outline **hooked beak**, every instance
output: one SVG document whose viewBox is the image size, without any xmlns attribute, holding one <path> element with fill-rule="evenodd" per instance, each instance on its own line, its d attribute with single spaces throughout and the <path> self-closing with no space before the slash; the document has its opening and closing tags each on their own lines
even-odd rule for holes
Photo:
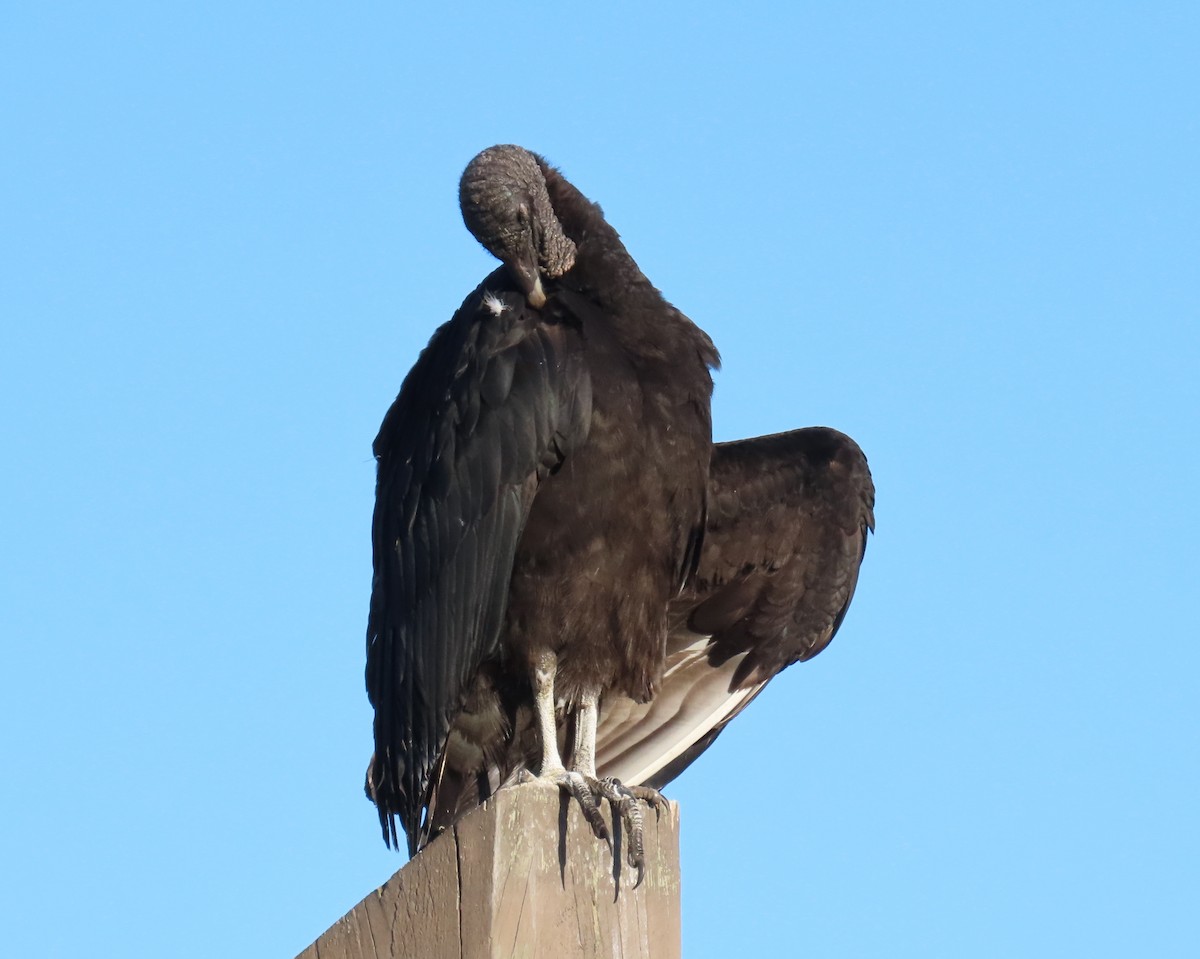
<svg viewBox="0 0 1200 959">
<path fill-rule="evenodd" d="M 526 291 L 526 296 L 530 306 L 536 309 L 540 309 L 545 305 L 547 298 L 543 289 L 540 276 L 536 276 L 531 290 Z"/>
<path fill-rule="evenodd" d="M 517 285 L 524 294 L 530 306 L 538 310 L 545 305 L 547 298 L 543 288 L 536 252 L 532 248 L 524 254 L 515 258 L 507 263 L 509 271 Z"/>
</svg>

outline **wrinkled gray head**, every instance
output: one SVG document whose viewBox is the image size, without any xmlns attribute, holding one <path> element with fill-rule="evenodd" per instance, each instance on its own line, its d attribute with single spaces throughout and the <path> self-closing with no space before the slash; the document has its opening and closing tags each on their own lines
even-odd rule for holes
<svg viewBox="0 0 1200 959">
<path fill-rule="evenodd" d="M 574 264 L 575 244 L 565 235 L 552 207 L 541 167 L 533 155 L 522 147 L 501 144 L 482 151 L 468 165 L 460 181 L 460 206 L 466 226 L 481 244 L 506 265 L 531 306 L 539 309 L 547 300 L 541 282 L 541 277 L 556 278 L 567 272 Z"/>
</svg>

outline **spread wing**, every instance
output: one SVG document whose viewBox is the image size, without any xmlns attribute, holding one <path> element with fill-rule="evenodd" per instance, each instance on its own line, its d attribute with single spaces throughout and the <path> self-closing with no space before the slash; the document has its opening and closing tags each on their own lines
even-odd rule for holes
<svg viewBox="0 0 1200 959">
<path fill-rule="evenodd" d="M 368 772 L 367 791 L 378 807 L 385 840 L 396 845 L 398 816 L 413 852 L 422 815 L 451 724 L 482 664 L 498 654 L 514 554 L 540 480 L 558 467 L 574 445 L 585 440 L 591 415 L 591 383 L 581 357 L 578 330 L 551 322 L 529 307 L 499 270 L 470 295 L 455 316 L 434 334 L 386 415 L 373 447 L 378 466 L 372 534 L 374 571 L 367 637 L 366 685 L 374 711 L 375 752 Z"/>
<path fill-rule="evenodd" d="M 812 428 L 716 445 L 711 463 L 707 523 L 698 571 L 686 591 L 673 603 L 666 672 L 656 699 L 643 706 L 622 698 L 604 702 L 597 739 L 597 761 L 600 774 L 660 787 L 674 778 L 715 740 L 720 731 L 787 665 L 813 657 L 828 645 L 840 626 L 854 593 L 868 530 L 873 529 L 874 488 L 864 455 L 850 438 L 829 428 Z"/>
</svg>

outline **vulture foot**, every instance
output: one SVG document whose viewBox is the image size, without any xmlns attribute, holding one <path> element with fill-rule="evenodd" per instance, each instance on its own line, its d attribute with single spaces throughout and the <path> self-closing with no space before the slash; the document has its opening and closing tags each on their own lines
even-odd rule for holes
<svg viewBox="0 0 1200 959">
<path fill-rule="evenodd" d="M 559 788 L 578 802 L 584 817 L 597 839 L 602 840 L 615 853 L 609 830 L 600 809 L 600 800 L 607 800 L 621 820 L 625 836 L 626 860 L 629 866 L 637 871 L 636 889 L 644 877 L 645 865 L 644 819 L 643 804 L 653 807 L 657 815 L 662 808 L 669 808 L 669 803 L 657 789 L 640 786 L 626 786 L 616 779 L 599 779 L 582 771 L 558 769 L 537 776 L 525 769 L 516 778 L 519 784 L 535 783 Z"/>
<path fill-rule="evenodd" d="M 584 816 L 597 839 L 602 840 L 611 847 L 609 832 L 599 808 L 598 797 L 603 795 L 597 780 L 580 772 L 564 770 L 552 775 L 553 781 L 561 788 L 574 797 L 581 807 Z"/>
<path fill-rule="evenodd" d="M 580 772 L 559 769 L 536 775 L 527 770 L 521 771 L 517 778 L 518 784 L 529 784 L 533 783 L 560 789 L 578 802 L 584 817 L 596 837 L 611 846 L 609 831 L 601 813 L 598 800 L 602 795 L 596 780 Z"/>
<path fill-rule="evenodd" d="M 621 817 L 626 835 L 626 856 L 629 866 L 637 870 L 636 889 L 644 877 L 645 868 L 643 803 L 653 808 L 657 816 L 660 808 L 669 808 L 668 802 L 656 788 L 640 786 L 626 786 L 614 778 L 594 781 L 599 794 L 610 802 Z"/>
</svg>

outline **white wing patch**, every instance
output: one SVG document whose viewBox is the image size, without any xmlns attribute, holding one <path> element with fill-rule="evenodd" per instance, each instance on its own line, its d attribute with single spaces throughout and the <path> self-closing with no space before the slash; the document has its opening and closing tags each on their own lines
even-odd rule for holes
<svg viewBox="0 0 1200 959">
<path fill-rule="evenodd" d="M 496 316 L 500 316 L 510 308 L 496 294 L 490 291 L 485 291 L 483 295 L 483 305 Z"/>
<path fill-rule="evenodd" d="M 602 705 L 597 741 L 597 767 L 601 776 L 614 776 L 627 784 L 641 784 L 677 758 L 715 727 L 726 722 L 744 708 L 766 683 L 730 693 L 728 686 L 736 669 L 746 654 L 738 654 L 716 669 L 708 664 L 707 649 L 710 638 L 679 630 L 669 638 L 668 660 L 660 691 L 650 703 L 639 705 L 622 696 L 608 696 Z"/>
</svg>

